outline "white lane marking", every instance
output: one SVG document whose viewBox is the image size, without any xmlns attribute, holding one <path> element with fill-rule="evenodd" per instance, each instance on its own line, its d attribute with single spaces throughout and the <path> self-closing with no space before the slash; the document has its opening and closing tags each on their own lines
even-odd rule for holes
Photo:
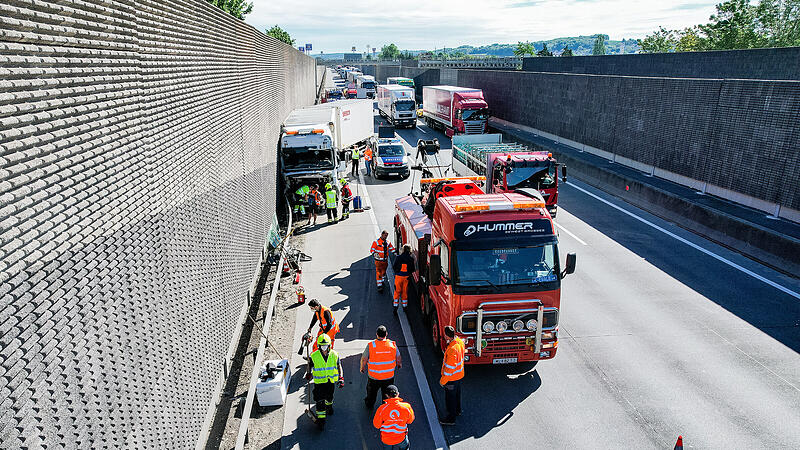
<svg viewBox="0 0 800 450">
<path fill-rule="evenodd" d="M 417 126 L 417 129 L 422 132 L 426 134 L 428 133 L 423 129 L 421 127 Z"/>
<path fill-rule="evenodd" d="M 555 223 L 557 227 L 579 242 L 580 244 L 585 245 L 589 245 L 574 234 L 568 230 L 558 223 Z"/>
<path fill-rule="evenodd" d="M 762 276 L 715 253 L 702 247 L 659 226 L 633 213 L 610 202 L 568 181 L 568 185 L 590 196 L 651 227 L 681 242 L 738 270 L 795 298 L 800 299 L 800 293 L 794 291 Z"/>
<path fill-rule="evenodd" d="M 441 426 L 438 421 L 438 415 L 417 348 L 413 335 L 410 331 L 410 326 L 404 312 L 400 311 L 398 315 L 400 322 L 403 335 L 407 346 L 418 387 L 434 442 L 437 449 L 447 450 L 448 446 Z M 364 197 L 362 200 L 366 206 L 369 206 L 368 212 L 373 225 L 376 238 L 380 236 L 380 229 L 369 196 L 367 186 L 364 182 L 363 173 L 359 169 L 359 182 L 364 188 Z M 393 295 L 393 282 L 388 280 L 393 280 L 394 276 L 390 263 L 387 268 L 387 284 L 389 287 L 389 293 Z"/>
</svg>

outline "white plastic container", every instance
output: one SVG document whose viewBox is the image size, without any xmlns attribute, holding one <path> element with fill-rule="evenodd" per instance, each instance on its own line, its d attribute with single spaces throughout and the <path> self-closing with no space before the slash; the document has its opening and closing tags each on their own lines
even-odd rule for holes
<svg viewBox="0 0 800 450">
<path fill-rule="evenodd" d="M 256 398 L 260 406 L 277 406 L 284 405 L 286 400 L 291 374 L 287 358 L 282 360 L 270 360 L 265 362 L 261 369 L 261 378 L 256 387 Z M 268 363 L 273 363 L 280 369 L 273 378 L 264 379 L 264 374 Z"/>
</svg>

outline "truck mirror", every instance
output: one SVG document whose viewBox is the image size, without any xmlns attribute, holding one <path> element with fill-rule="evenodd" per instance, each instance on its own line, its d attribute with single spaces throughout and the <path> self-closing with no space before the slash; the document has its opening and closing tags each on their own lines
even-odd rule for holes
<svg viewBox="0 0 800 450">
<path fill-rule="evenodd" d="M 429 272 L 428 276 L 430 285 L 438 286 L 441 282 L 441 259 L 440 255 L 431 255 L 430 258 L 429 268 Z"/>
<path fill-rule="evenodd" d="M 565 183 L 567 182 L 567 167 L 566 165 L 562 165 L 562 177 L 561 181 Z"/>
<path fill-rule="evenodd" d="M 407 152 L 407 156 L 411 156 L 411 152 Z"/>
<path fill-rule="evenodd" d="M 562 278 L 568 274 L 574 273 L 576 266 L 576 253 L 568 253 L 566 259 L 566 263 L 564 271 L 562 273 Z"/>
</svg>

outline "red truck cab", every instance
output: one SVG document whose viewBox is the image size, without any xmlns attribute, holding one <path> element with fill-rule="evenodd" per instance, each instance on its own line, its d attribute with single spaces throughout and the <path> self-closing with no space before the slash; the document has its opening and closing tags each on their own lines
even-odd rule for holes
<svg viewBox="0 0 800 450">
<path fill-rule="evenodd" d="M 481 134 L 486 132 L 488 125 L 488 118 L 489 114 L 487 102 L 484 100 L 482 90 L 450 86 L 424 86 L 423 91 L 423 116 L 426 123 L 429 127 L 442 129 L 448 137 L 458 134 Z"/>
<path fill-rule="evenodd" d="M 473 182 L 473 188 L 466 188 L 470 183 L 456 182 L 448 193 L 439 188 L 423 205 L 411 196 L 398 199 L 395 222 L 397 243 L 411 245 L 419 263 L 415 281 L 423 314 L 428 318 L 434 345 L 444 350 L 443 329 L 450 324 L 466 343 L 465 363 L 470 364 L 498 364 L 540 360 L 553 358 L 557 352 L 561 279 L 575 269 L 575 254 L 568 255 L 565 269 L 560 267 L 557 237 L 552 220 L 542 200 L 516 193 L 483 194 Z"/>
</svg>

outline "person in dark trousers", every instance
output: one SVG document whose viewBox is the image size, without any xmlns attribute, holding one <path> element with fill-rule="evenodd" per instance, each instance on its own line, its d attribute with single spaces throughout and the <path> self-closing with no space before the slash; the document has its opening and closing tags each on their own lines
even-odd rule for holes
<svg viewBox="0 0 800 450">
<path fill-rule="evenodd" d="M 461 381 L 464 376 L 464 358 L 465 348 L 464 343 L 460 338 L 455 336 L 455 332 L 453 326 L 446 326 L 444 330 L 444 335 L 447 345 L 444 356 L 441 372 L 440 385 L 444 388 L 445 394 L 445 400 L 447 411 L 447 416 L 440 418 L 439 421 L 442 425 L 454 425 L 456 417 L 461 414 Z"/>
<path fill-rule="evenodd" d="M 365 406 L 371 410 L 374 406 L 378 388 L 382 393 L 382 399 L 386 399 L 388 394 L 387 390 L 388 386 L 394 384 L 395 370 L 403 365 L 397 345 L 387 337 L 388 333 L 386 327 L 382 325 L 376 329 L 376 339 L 369 343 L 362 354 L 360 365 L 360 372 L 368 374 L 366 389 Z"/>
<path fill-rule="evenodd" d="M 345 219 L 349 217 L 350 212 L 349 208 L 352 197 L 352 192 L 347 181 L 342 184 L 341 192 L 342 214 L 342 219 Z"/>
<path fill-rule="evenodd" d="M 354 177 L 358 177 L 360 155 L 360 151 L 357 147 L 352 150 L 352 164 L 351 173 Z"/>
<path fill-rule="evenodd" d="M 414 411 L 410 404 L 404 401 L 399 396 L 399 391 L 395 385 L 391 385 L 387 387 L 388 396 L 384 399 L 384 403 L 378 408 L 373 419 L 373 426 L 381 431 L 381 441 L 385 450 L 407 450 L 411 447 L 408 438 L 408 425 L 413 423 L 415 419 Z"/>
<path fill-rule="evenodd" d="M 338 221 L 337 214 L 337 210 L 338 194 L 336 190 L 331 183 L 327 183 L 325 187 L 326 189 L 325 195 L 325 199 L 327 211 L 327 218 L 328 223 L 335 223 Z"/>
<path fill-rule="evenodd" d="M 317 299 L 311 299 L 308 304 L 309 308 L 313 311 L 313 316 L 307 332 L 310 336 L 311 331 L 315 324 L 319 323 L 319 328 L 317 337 L 324 334 L 329 336 L 331 345 L 333 347 L 336 335 L 339 331 L 339 327 L 330 309 L 320 304 Z M 315 339 L 314 343 L 313 350 L 317 350 L 317 344 Z"/>
<path fill-rule="evenodd" d="M 333 415 L 333 401 L 336 384 L 340 388 L 344 388 L 344 380 L 342 366 L 337 352 L 331 349 L 332 345 L 329 335 L 321 334 L 315 342 L 319 347 L 309 357 L 306 375 L 306 380 L 314 382 L 313 397 L 316 404 L 316 422 L 319 429 L 323 430 L 328 416 Z"/>
<path fill-rule="evenodd" d="M 394 314 L 397 315 L 399 301 L 402 300 L 403 311 L 407 312 L 408 300 L 408 292 L 409 278 L 415 269 L 415 262 L 411 252 L 411 247 L 405 244 L 402 249 L 402 253 L 396 258 L 393 264 L 393 268 L 395 275 L 395 287 L 393 304 L 394 308 Z"/>
<path fill-rule="evenodd" d="M 320 198 L 320 195 L 318 190 L 318 186 L 316 184 L 311 187 L 311 191 L 309 193 L 307 197 L 308 217 L 308 225 L 312 225 L 312 217 L 314 226 L 316 224 L 317 214 L 316 210 L 317 208 L 317 204 Z"/>
</svg>

